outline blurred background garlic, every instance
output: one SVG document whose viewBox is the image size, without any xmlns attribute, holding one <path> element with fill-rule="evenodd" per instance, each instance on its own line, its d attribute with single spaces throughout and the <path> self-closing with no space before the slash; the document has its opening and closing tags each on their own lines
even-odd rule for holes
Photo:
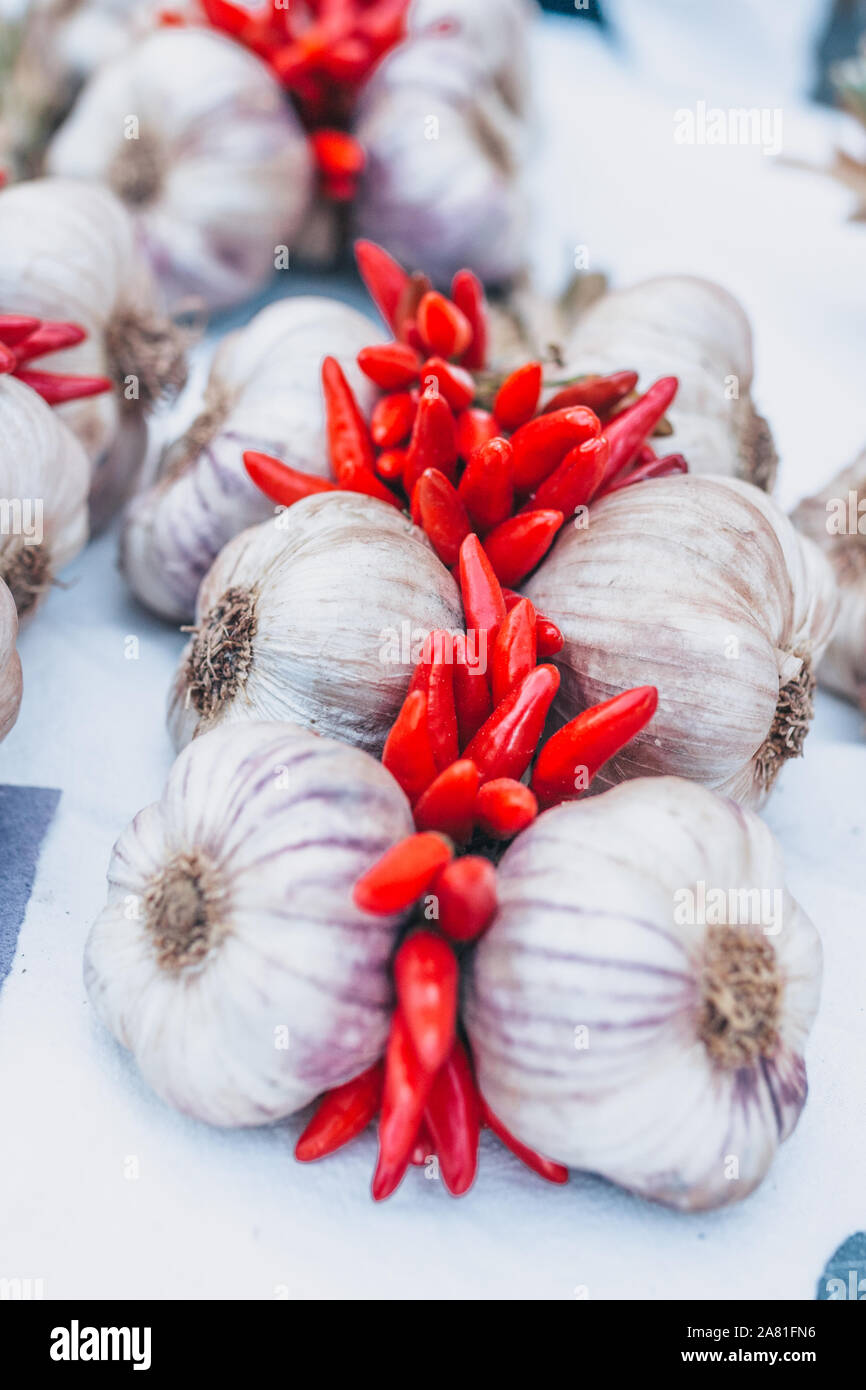
<svg viewBox="0 0 866 1390">
<path fill-rule="evenodd" d="M 497 867 L 498 913 L 471 961 L 464 1013 L 482 1093 L 495 1114 L 524 1143 L 558 1162 L 597 1173 L 642 1195 L 687 1211 L 739 1201 L 755 1188 L 799 1118 L 807 1093 L 803 1049 L 819 1000 L 822 952 L 816 930 L 785 887 L 780 849 L 759 818 L 689 782 L 667 778 L 635 781 L 602 796 L 549 810 L 518 837 Z"/>
<path fill-rule="evenodd" d="M 0 740 L 4 739 L 15 723 L 20 707 L 22 695 L 22 675 L 20 658 L 17 649 L 18 618 L 15 603 L 6 584 L 0 581 Z"/>
<path fill-rule="evenodd" d="M 848 468 L 844 469 L 819 493 L 802 501 L 791 516 L 794 524 L 822 549 L 833 569 L 839 587 L 840 615 L 834 634 L 818 670 L 819 683 L 866 709 L 866 453 L 865 449 Z"/>
<path fill-rule="evenodd" d="M 747 804 L 761 803 L 788 757 L 799 756 L 813 716 L 814 670 L 832 633 L 839 606 L 831 569 L 815 546 L 800 535 L 764 492 L 741 480 L 680 475 L 611 494 L 591 507 L 588 523 L 567 526 L 538 570 L 522 588 L 538 609 L 561 628 L 566 644 L 555 660 L 563 676 L 554 709 L 562 722 L 624 690 L 645 684 L 658 687 L 660 704 L 651 724 L 601 771 L 597 786 L 648 775 L 673 774 L 700 782 Z"/>
<path fill-rule="evenodd" d="M 21 617 L 31 612 L 47 593 L 56 575 L 86 544 L 88 533 L 88 495 L 90 468 L 81 444 L 53 410 L 34 391 L 11 376 L 0 376 L 0 496 L 3 513 L 0 535 L 0 575 Z"/>
<path fill-rule="evenodd" d="M 147 36 L 93 76 L 49 146 L 45 168 L 53 174 L 104 181 L 118 196 L 135 219 L 139 241 L 170 303 L 186 295 L 199 296 L 210 309 L 237 303 L 264 286 L 273 273 L 281 247 L 291 250 L 310 203 L 313 169 L 307 138 L 275 79 L 260 60 L 237 43 L 204 28 L 171 28 Z"/>
<path fill-rule="evenodd" d="M 385 768 L 364 753 L 285 724 L 259 723 L 215 731 L 195 741 L 176 761 L 161 801 L 143 809 L 117 842 L 109 868 L 108 903 L 91 930 L 85 953 L 85 982 L 96 1013 L 120 1042 L 132 1052 L 146 1082 L 166 1101 L 198 1119 L 227 1126 L 267 1123 L 293 1113 L 326 1089 L 351 1079 L 379 1058 L 387 1036 L 391 998 L 388 964 L 400 918 L 368 916 L 352 903 L 352 886 L 386 849 L 413 829 L 407 798 Z"/>
<path fill-rule="evenodd" d="M 378 755 L 405 695 L 424 637 L 435 628 L 462 629 L 462 609 L 457 586 L 418 528 L 393 506 L 353 492 L 330 492 L 305 498 L 267 522 L 241 533 L 223 549 L 200 588 L 193 636 L 181 659 L 170 701 L 169 727 L 178 748 L 206 729 L 253 720 L 287 719 Z"/>
<path fill-rule="evenodd" d="M 157 482 L 131 501 L 122 539 L 122 567 L 134 592 L 145 605 L 170 621 L 191 620 L 200 582 L 226 541 L 248 526 L 273 515 L 274 507 L 251 481 L 243 465 L 243 451 L 256 450 L 274 454 L 295 468 L 323 477 L 330 476 L 320 375 L 323 356 L 337 356 L 366 414 L 378 393 L 354 362 L 360 347 L 383 338 L 362 314 L 336 300 L 309 296 L 277 301 L 257 314 L 245 328 L 224 338 L 216 352 L 199 414 L 185 434 L 165 455 Z"/>
<path fill-rule="evenodd" d="M 57 412 L 83 444 L 91 464 L 91 526 L 99 526 L 115 509 L 141 465 L 147 444 L 146 416 L 164 396 L 177 389 L 185 380 L 184 346 L 188 338 L 157 307 L 158 296 L 147 267 L 137 250 L 131 220 L 116 197 L 101 185 L 47 177 L 0 190 L 0 313 L 16 312 L 80 324 L 88 335 L 81 344 L 39 359 L 44 370 L 110 377 L 117 390 L 57 407 Z"/>
</svg>

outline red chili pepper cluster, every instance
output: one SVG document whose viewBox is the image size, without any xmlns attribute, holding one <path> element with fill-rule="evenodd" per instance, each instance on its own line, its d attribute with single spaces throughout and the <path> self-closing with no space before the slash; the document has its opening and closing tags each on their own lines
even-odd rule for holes
<svg viewBox="0 0 866 1390">
<path fill-rule="evenodd" d="M 76 345 L 86 338 L 85 330 L 76 324 L 44 321 L 34 317 L 22 315 L 0 315 L 0 375 L 11 374 L 40 394 L 50 406 L 105 392 L 112 388 L 112 382 L 106 378 L 44 372 L 28 369 L 25 364 L 36 358 Z"/>
</svg>

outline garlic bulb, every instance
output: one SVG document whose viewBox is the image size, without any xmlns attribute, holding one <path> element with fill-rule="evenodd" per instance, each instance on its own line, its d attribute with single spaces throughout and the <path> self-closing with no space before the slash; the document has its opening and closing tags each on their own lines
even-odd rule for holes
<svg viewBox="0 0 866 1390">
<path fill-rule="evenodd" d="M 21 664 L 16 645 L 18 629 L 18 618 L 15 603 L 6 585 L 0 580 L 0 740 L 4 739 L 15 723 L 20 708 L 22 693 L 22 677 Z"/>
<path fill-rule="evenodd" d="M 242 462 L 245 449 L 273 453 L 297 469 L 321 476 L 330 475 L 320 375 L 322 358 L 329 353 L 338 357 L 365 413 L 371 409 L 377 391 L 358 369 L 354 359 L 363 345 L 383 339 L 362 314 L 335 300 L 310 296 L 278 301 L 259 312 L 245 328 L 223 339 L 214 359 L 200 415 L 164 459 L 162 473 L 155 485 L 132 500 L 122 539 L 122 567 L 135 593 L 147 606 L 168 619 L 190 621 L 201 580 L 225 543 L 246 527 L 273 515 L 273 506 L 249 479 Z"/>
<path fill-rule="evenodd" d="M 523 62 L 527 42 L 528 8 L 515 0 L 457 4 L 433 0 L 413 7 L 407 39 L 383 59 L 362 93 L 354 131 L 367 153 L 367 165 L 355 209 L 358 233 L 384 244 L 403 264 L 421 269 L 442 284 L 459 268 L 469 264 L 484 280 L 495 284 L 512 278 L 524 265 L 525 197 L 517 181 L 525 137 L 522 114 Z"/>
<path fill-rule="evenodd" d="M 116 392 L 75 401 L 57 408 L 58 413 L 82 442 L 93 467 L 92 506 L 94 526 L 109 516 L 141 464 L 146 444 L 145 415 L 162 395 L 181 386 L 185 378 L 184 337 L 155 307 L 156 291 L 146 266 L 136 249 L 132 222 L 119 202 L 105 187 L 72 180 L 38 179 L 8 187 L 0 193 L 0 304 L 4 313 L 20 312 L 51 320 L 76 322 L 86 329 L 88 337 L 79 345 L 39 359 L 40 369 L 110 377 L 119 386 Z"/>
<path fill-rule="evenodd" d="M 769 427 L 755 409 L 750 394 L 753 373 L 751 328 L 742 307 L 728 292 L 710 281 L 688 276 L 669 276 L 652 279 L 599 298 L 579 319 L 563 347 L 564 376 L 630 369 L 638 371 L 643 388 L 659 377 L 678 376 L 679 390 L 668 415 L 674 433 L 663 441 L 663 453 L 684 453 L 692 473 L 738 476 L 770 491 L 775 477 L 777 458 Z"/>
<path fill-rule="evenodd" d="M 264 286 L 274 271 L 279 247 L 291 248 L 309 206 L 314 170 L 306 135 L 266 65 L 238 44 L 209 30 L 168 28 L 150 35 L 93 76 L 49 147 L 45 167 L 54 174 L 104 181 L 120 197 L 135 218 L 140 241 L 169 300 L 188 294 L 199 296 L 212 308 L 237 303 Z"/>
<path fill-rule="evenodd" d="M 799 755 L 811 721 L 815 668 L 833 629 L 839 607 L 832 573 L 817 548 L 799 535 L 764 492 L 740 480 L 679 475 L 613 493 L 592 506 L 587 527 L 569 525 L 523 591 L 563 631 L 566 645 L 555 659 L 563 677 L 554 710 L 563 721 L 629 687 L 656 685 L 660 703 L 650 726 L 599 773 L 598 786 L 642 775 L 677 774 L 725 792 L 745 804 L 758 804 L 769 791 L 786 759 Z"/>
<path fill-rule="evenodd" d="M 206 728 L 251 720 L 287 719 L 378 754 L 405 695 L 423 640 L 432 629 L 462 627 L 462 609 L 456 584 L 416 526 L 389 504 L 354 493 L 333 492 L 306 497 L 268 522 L 241 533 L 222 550 L 200 589 L 194 634 L 181 659 L 170 701 L 169 726 L 178 748 Z"/>
<path fill-rule="evenodd" d="M 832 639 L 818 670 L 819 681 L 831 690 L 866 708 L 866 454 L 864 450 L 851 466 L 843 470 L 818 494 L 801 502 L 792 515 L 794 524 L 823 550 L 835 573 L 840 595 L 840 617 Z"/>
<path fill-rule="evenodd" d="M 369 916 L 353 905 L 351 887 L 382 852 L 413 829 L 408 802 L 388 771 L 365 754 L 286 724 L 264 723 L 217 730 L 196 741 L 174 764 L 161 801 L 145 808 L 117 841 L 109 869 L 108 903 L 91 930 L 85 953 L 85 982 L 96 1013 L 133 1055 L 146 1081 L 164 1100 L 197 1118 L 224 1126 L 266 1123 L 290 1114 L 370 1066 L 385 1048 L 391 999 L 388 965 L 400 919 Z"/>
<path fill-rule="evenodd" d="M 475 952 L 465 1000 L 465 1017 L 482 1092 L 494 1112 L 520 1140 L 557 1161 L 597 1173 L 644 1196 L 687 1210 L 719 1206 L 744 1198 L 763 1179 L 778 1146 L 795 1128 L 807 1092 L 803 1047 L 819 1002 L 821 943 L 811 922 L 785 887 L 779 846 L 759 818 L 693 784 L 666 778 L 636 781 L 604 795 L 547 811 L 514 842 L 498 866 L 498 915 Z"/>
<path fill-rule="evenodd" d="M 29 613 L 49 589 L 55 576 L 85 545 L 88 533 L 87 502 L 90 470 L 81 444 L 37 394 L 10 375 L 0 377 L 0 492 L 3 514 L 0 536 L 0 575 L 21 617 Z"/>
</svg>

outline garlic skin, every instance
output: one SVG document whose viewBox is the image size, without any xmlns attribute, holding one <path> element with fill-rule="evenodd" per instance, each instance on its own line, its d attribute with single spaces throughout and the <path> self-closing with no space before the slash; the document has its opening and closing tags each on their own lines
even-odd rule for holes
<svg viewBox="0 0 866 1390">
<path fill-rule="evenodd" d="M 133 1054 L 146 1082 L 167 1102 L 193 1117 L 221 1126 L 263 1124 L 285 1117 L 372 1065 L 385 1048 L 391 1000 L 388 964 L 401 918 L 365 915 L 352 901 L 352 886 L 386 849 L 413 830 L 408 801 L 386 769 L 363 753 L 286 724 L 262 723 L 216 730 L 197 741 L 177 759 L 160 800 L 141 811 L 115 845 L 108 873 L 108 902 L 90 933 L 85 952 L 84 979 L 97 1016 Z"/>
<path fill-rule="evenodd" d="M 17 184 L 0 191 L 0 304 L 6 313 L 20 312 L 51 320 L 77 322 L 89 335 L 80 345 L 38 359 L 39 370 L 107 376 L 117 383 L 117 391 L 56 406 L 55 412 L 81 441 L 92 465 L 92 522 L 94 530 L 109 517 L 140 467 L 146 445 L 145 417 L 161 396 L 177 389 L 185 382 L 184 337 L 154 306 L 159 298 L 147 267 L 136 248 L 133 224 L 115 195 L 101 185 L 46 177 Z"/>
<path fill-rule="evenodd" d="M 844 469 L 816 495 L 803 500 L 791 515 L 794 525 L 823 551 L 833 569 L 839 587 L 840 617 L 833 636 L 818 670 L 819 682 L 835 693 L 857 704 L 866 711 L 866 453 L 865 449 L 848 468 Z"/>
<path fill-rule="evenodd" d="M 50 588 L 55 575 L 85 546 L 88 535 L 88 490 L 91 470 L 79 441 L 38 394 L 10 375 L 0 377 L 0 495 L 5 513 L 0 538 L 0 575 L 21 617 L 30 614 Z"/>
<path fill-rule="evenodd" d="M 799 755 L 811 721 L 815 671 L 839 613 L 836 587 L 830 568 L 815 546 L 801 536 L 763 491 L 736 479 L 678 475 L 615 492 L 591 506 L 587 526 L 566 526 L 547 558 L 522 589 L 536 607 L 561 628 L 566 642 L 555 660 L 563 677 L 553 710 L 561 723 L 628 688 L 649 684 L 659 689 L 659 707 L 648 727 L 600 771 L 598 789 L 630 778 L 671 774 L 689 778 L 752 806 L 762 803 L 787 758 Z"/>
<path fill-rule="evenodd" d="M 0 741 L 6 737 L 17 720 L 22 696 L 22 674 L 20 658 L 17 649 L 18 618 L 15 603 L 6 584 L 0 581 Z"/>
<path fill-rule="evenodd" d="M 520 1140 L 556 1161 L 597 1173 L 643 1196 L 686 1210 L 708 1209 L 742 1199 L 760 1183 L 781 1143 L 795 1127 L 807 1094 L 803 1048 L 819 1002 L 822 948 L 814 926 L 786 889 L 779 846 L 758 817 L 692 783 L 666 778 L 636 781 L 597 797 L 544 812 L 509 848 L 498 867 L 499 912 L 474 954 L 463 1010 L 481 1089 L 492 1110 Z"/>
<path fill-rule="evenodd" d="M 423 638 L 434 628 L 461 629 L 462 610 L 457 586 L 420 531 L 396 507 L 356 493 L 336 492 L 308 496 L 266 523 L 243 532 L 224 548 L 201 586 L 193 637 L 182 655 L 169 703 L 168 726 L 178 749 L 208 728 L 254 720 L 286 719 L 379 755 L 405 696 Z"/>
<path fill-rule="evenodd" d="M 277 248 L 292 245 L 309 208 L 313 182 L 313 165 L 307 138 L 275 78 L 261 60 L 227 37 L 202 28 L 166 28 L 147 36 L 93 76 L 48 148 L 45 168 L 56 175 L 104 181 L 121 199 L 135 219 L 140 243 L 170 303 L 186 295 L 199 296 L 210 309 L 236 304 L 263 287 L 274 272 Z M 133 136 L 129 134 L 131 119 L 137 122 Z"/>
<path fill-rule="evenodd" d="M 710 281 L 690 276 L 663 276 L 600 297 L 578 320 L 562 349 L 566 367 L 558 376 L 613 372 L 624 368 L 639 371 L 641 390 L 660 377 L 675 376 L 680 380 L 677 395 L 668 413 L 673 435 L 655 441 L 658 452 L 685 454 L 691 473 L 737 476 L 771 492 L 778 460 L 768 424 L 756 411 L 750 395 L 753 373 L 751 326 L 739 302 L 722 287 Z"/>
<path fill-rule="evenodd" d="M 273 454 L 292 466 L 320 477 L 330 477 L 321 379 L 321 359 L 330 353 L 338 358 L 366 415 L 379 394 L 355 363 L 357 352 L 366 344 L 385 340 L 365 316 L 337 300 L 308 296 L 274 302 L 255 316 L 246 327 L 224 338 L 215 356 L 198 418 L 165 456 L 157 483 L 133 499 L 126 517 L 121 546 L 121 566 L 137 598 L 162 617 L 181 622 L 192 620 L 200 582 L 225 543 L 245 528 L 274 515 L 274 506 L 249 479 L 242 460 L 245 449 Z"/>
</svg>

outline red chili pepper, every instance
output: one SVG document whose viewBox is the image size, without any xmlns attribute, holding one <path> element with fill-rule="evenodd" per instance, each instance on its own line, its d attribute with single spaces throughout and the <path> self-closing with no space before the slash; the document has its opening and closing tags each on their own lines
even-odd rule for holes
<svg viewBox="0 0 866 1390">
<path fill-rule="evenodd" d="M 461 411 L 457 417 L 457 445 L 460 458 L 467 461 L 474 451 L 498 435 L 498 425 L 491 413 L 483 409 L 475 407 Z"/>
<path fill-rule="evenodd" d="M 491 695 L 485 667 L 486 662 L 479 660 L 480 653 L 475 653 L 475 660 L 469 660 L 473 653 L 467 653 L 465 640 L 461 645 L 458 638 L 455 648 L 454 691 L 460 746 L 465 747 L 491 714 Z"/>
<path fill-rule="evenodd" d="M 483 1121 L 508 1149 L 529 1168 L 538 1175 L 553 1183 L 564 1184 L 568 1179 L 568 1168 L 538 1154 L 513 1136 L 485 1102 L 483 1096 L 479 1096 Z"/>
<path fill-rule="evenodd" d="M 347 180 L 353 186 L 364 167 L 365 161 L 364 151 L 356 139 L 345 131 L 333 129 L 319 129 L 311 132 L 309 139 L 316 164 L 326 180 L 334 178 Z"/>
<path fill-rule="evenodd" d="M 437 776 L 437 770 L 428 729 L 426 689 L 416 689 L 410 691 L 387 737 L 382 754 L 382 762 L 403 789 L 411 803 L 415 802 Z"/>
<path fill-rule="evenodd" d="M 302 1162 L 315 1161 L 332 1153 L 346 1144 L 362 1132 L 375 1117 L 380 1107 L 384 1072 L 383 1064 L 379 1062 L 350 1081 L 327 1092 L 320 1102 L 315 1113 L 298 1140 L 294 1151 L 296 1159 Z"/>
<path fill-rule="evenodd" d="M 510 432 L 515 431 L 533 417 L 538 404 L 542 383 L 542 365 L 537 362 L 527 362 L 505 378 L 494 399 L 493 413 L 497 421 Z"/>
<path fill-rule="evenodd" d="M 86 332 L 79 324 L 63 322 L 43 322 L 16 347 L 15 355 L 19 363 L 53 352 L 65 349 L 81 343 L 86 337 Z M 4 336 L 0 329 L 0 337 Z"/>
<path fill-rule="evenodd" d="M 379 1127 L 379 1155 L 372 1185 L 372 1195 L 377 1202 L 390 1195 L 399 1184 L 408 1166 L 434 1078 L 422 1066 L 413 1047 L 410 1031 L 401 1011 L 397 1009 L 393 1015 L 385 1062 L 385 1075 Z"/>
<path fill-rule="evenodd" d="M 388 344 L 365 347 L 358 352 L 357 361 L 360 370 L 379 387 L 387 391 L 396 391 L 415 384 L 419 380 L 421 361 L 419 352 L 403 343 L 394 342 Z"/>
<path fill-rule="evenodd" d="M 610 483 L 598 496 L 604 496 L 635 484 L 664 477 L 688 472 L 688 464 L 683 454 L 672 454 L 660 458 L 656 457 L 629 472 Z"/>
<path fill-rule="evenodd" d="M 433 891 L 438 901 L 438 925 L 440 930 L 453 940 L 463 942 L 474 940 L 486 930 L 492 921 L 497 908 L 496 871 L 489 859 L 474 855 L 467 855 L 453 860 L 440 871 L 434 882 Z"/>
<path fill-rule="evenodd" d="M 575 405 L 585 405 L 601 416 L 636 388 L 638 377 L 637 371 L 621 371 L 605 376 L 590 375 L 559 390 L 546 404 L 543 413 L 547 413 Z"/>
<path fill-rule="evenodd" d="M 378 475 L 387 482 L 401 482 L 406 462 L 406 450 L 402 448 L 386 449 L 377 456 L 375 468 Z"/>
<path fill-rule="evenodd" d="M 349 37 L 336 42 L 323 56 L 321 62 L 322 70 L 337 83 L 351 85 L 358 85 L 367 74 L 372 62 L 372 55 L 368 44 L 358 37 Z"/>
<path fill-rule="evenodd" d="M 418 480 L 413 497 L 413 511 L 417 508 L 420 523 L 441 561 L 450 568 L 457 562 L 462 542 L 471 529 L 465 507 L 452 483 L 438 469 L 430 468 L 425 471 Z"/>
<path fill-rule="evenodd" d="M 400 299 L 410 278 L 395 259 L 375 243 L 364 239 L 355 241 L 354 248 L 357 267 L 367 290 L 391 331 L 396 333 L 398 325 L 397 313 Z"/>
<path fill-rule="evenodd" d="M 8 346 L 13 347 L 35 332 L 40 328 L 41 320 L 31 316 L 12 314 L 0 315 L 0 339 Z"/>
<path fill-rule="evenodd" d="M 666 377 L 656 381 L 640 399 L 606 424 L 604 432 L 610 447 L 610 454 L 602 482 L 602 486 L 615 478 L 633 461 L 644 442 L 665 414 L 676 394 L 679 380 L 675 377 Z"/>
<path fill-rule="evenodd" d="M 342 481 L 344 474 L 350 466 L 361 466 L 373 475 L 375 453 L 366 423 L 340 364 L 335 358 L 328 356 L 322 362 L 322 382 L 325 401 L 328 445 L 330 458 L 338 481 Z"/>
<path fill-rule="evenodd" d="M 249 11 L 226 0 L 202 0 L 202 4 L 206 17 L 213 26 L 235 36 L 241 36 L 249 25 L 251 16 Z"/>
<path fill-rule="evenodd" d="M 559 685 L 559 672 L 551 664 L 537 667 L 498 705 L 473 738 L 465 751 L 465 755 L 476 763 L 483 782 L 509 776 L 519 781 L 531 761 L 543 730 L 548 711 Z"/>
<path fill-rule="evenodd" d="M 425 391 L 419 401 L 407 454 L 404 482 L 405 493 L 411 498 L 416 483 L 426 469 L 439 469 L 450 481 L 454 479 L 457 459 L 455 423 L 453 414 L 444 397 L 436 391 Z"/>
<path fill-rule="evenodd" d="M 536 658 L 544 658 L 557 654 L 564 644 L 564 638 L 559 628 L 547 618 L 536 612 L 535 621 Z M 514 607 L 523 600 L 523 595 L 503 585 L 502 590 L 507 612 L 511 612 Z"/>
<path fill-rule="evenodd" d="M 401 295 L 397 310 L 397 331 L 399 339 L 428 356 L 430 351 L 430 346 L 424 339 L 419 330 L 417 316 L 420 304 L 424 297 L 432 288 L 429 278 L 422 273 L 415 271 L 409 277 Z"/>
<path fill-rule="evenodd" d="M 453 847 L 443 836 L 433 832 L 420 832 L 407 837 L 386 851 L 380 858 L 357 882 L 353 891 L 353 900 L 357 906 L 368 912 L 385 915 L 403 911 L 425 893 L 441 867 L 453 856 Z"/>
<path fill-rule="evenodd" d="M 536 623 L 534 607 L 528 599 L 521 599 L 507 614 L 498 631 L 493 648 L 491 670 L 491 683 L 494 706 L 498 705 L 507 695 L 536 666 Z"/>
<path fill-rule="evenodd" d="M 8 374 L 14 371 L 17 365 L 17 360 L 15 352 L 0 341 L 0 375 Z"/>
<path fill-rule="evenodd" d="M 512 514 L 514 496 L 512 478 L 513 455 L 510 443 L 501 437 L 493 437 L 470 455 L 459 484 L 458 491 L 471 520 L 480 531 L 489 531 Z"/>
<path fill-rule="evenodd" d="M 273 502 L 288 507 L 304 497 L 317 493 L 337 490 L 334 483 L 297 470 L 270 455 L 257 451 L 245 451 L 243 455 L 244 466 L 253 483 Z"/>
<path fill-rule="evenodd" d="M 531 786 L 543 808 L 576 797 L 584 791 L 600 768 L 645 727 L 658 707 L 658 692 L 654 686 L 644 686 L 627 691 L 603 703 L 588 709 L 568 723 L 548 740 L 540 751 L 531 780 Z"/>
<path fill-rule="evenodd" d="M 411 1036 L 413 1046 L 420 1062 L 426 1071 L 434 1075 L 446 1060 L 454 1044 L 458 993 L 458 964 L 452 948 L 444 938 L 429 931 L 421 930 L 407 936 L 397 951 L 394 962 L 394 976 L 399 1006 Z"/>
<path fill-rule="evenodd" d="M 445 358 L 460 357 L 472 343 L 473 331 L 471 323 L 455 303 L 437 291 L 429 290 L 420 301 L 417 312 L 417 326 L 423 340 L 431 352 Z"/>
<path fill-rule="evenodd" d="M 459 578 L 467 631 L 486 634 L 485 641 L 489 643 L 495 638 L 495 633 L 506 614 L 505 604 L 500 585 L 489 559 L 476 535 L 472 532 L 462 543 L 459 556 Z"/>
<path fill-rule="evenodd" d="M 446 630 L 438 630 L 430 634 L 433 648 L 429 671 L 427 698 L 427 713 L 428 731 L 437 769 L 441 772 L 459 756 L 458 731 L 455 708 L 453 682 L 454 665 L 453 650 L 453 638 Z"/>
<path fill-rule="evenodd" d="M 409 392 L 396 392 L 384 396 L 375 405 L 371 419 L 371 433 L 374 443 L 381 448 L 390 448 L 404 442 L 410 434 L 417 406 Z"/>
<path fill-rule="evenodd" d="M 513 585 L 518 583 L 535 568 L 549 548 L 564 520 L 562 511 L 549 509 L 528 511 L 506 520 L 487 534 L 482 544 L 493 569 L 501 583 Z"/>
<path fill-rule="evenodd" d="M 487 330 L 486 309 L 483 287 L 477 276 L 469 269 L 461 269 L 454 275 L 451 287 L 451 298 L 470 324 L 472 332 L 471 342 L 464 351 L 462 361 L 464 366 L 471 370 L 479 370 L 485 367 L 487 344 Z"/>
<path fill-rule="evenodd" d="M 500 778 L 486 783 L 480 788 L 476 799 L 475 812 L 479 828 L 494 839 L 510 839 L 527 827 L 538 815 L 538 802 L 533 792 L 521 782 L 510 778 Z"/>
<path fill-rule="evenodd" d="M 15 370 L 16 378 L 39 394 L 50 405 L 62 404 L 74 400 L 104 393 L 113 389 L 113 384 L 108 378 L 70 375 L 37 371 L 22 370 Z"/>
<path fill-rule="evenodd" d="M 473 1073 L 465 1050 L 459 1040 L 454 1043 L 451 1054 L 436 1076 L 427 1103 L 425 1118 L 438 1156 L 440 1173 L 447 1189 L 454 1196 L 463 1195 L 471 1186 L 476 1175 L 480 1134 L 480 1107 Z"/>
<path fill-rule="evenodd" d="M 340 490 L 364 494 L 402 510 L 402 504 L 398 499 L 369 468 L 359 463 L 348 460 L 344 464 L 338 486 Z"/>
<path fill-rule="evenodd" d="M 458 759 L 444 769 L 422 795 L 414 807 L 415 826 L 418 830 L 438 831 L 458 843 L 464 843 L 471 838 L 479 779 L 478 770 L 470 760 Z"/>
<path fill-rule="evenodd" d="M 410 1158 L 410 1164 L 414 1166 L 425 1167 L 428 1159 L 436 1155 L 435 1154 L 432 1138 L 423 1119 Z"/>
<path fill-rule="evenodd" d="M 553 472 L 542 482 L 534 495 L 523 510 L 543 508 L 556 508 L 566 520 L 573 515 L 579 506 L 585 505 L 595 495 L 605 473 L 609 456 L 609 447 L 606 436 L 602 435 L 597 438 L 589 440 L 571 450 Z"/>
<path fill-rule="evenodd" d="M 585 406 L 575 406 L 536 417 L 524 425 L 513 435 L 511 442 L 514 453 L 514 465 L 513 474 L 515 487 L 518 491 L 528 493 L 534 491 L 557 466 L 571 449 L 588 439 L 596 437 L 601 433 L 601 426 L 597 416 Z"/>
<path fill-rule="evenodd" d="M 441 357 L 432 356 L 426 360 L 421 369 L 421 381 L 426 387 L 431 381 L 445 398 L 454 412 L 461 412 L 470 406 L 475 396 L 475 383 L 471 374 L 461 367 L 446 361 Z"/>
</svg>

